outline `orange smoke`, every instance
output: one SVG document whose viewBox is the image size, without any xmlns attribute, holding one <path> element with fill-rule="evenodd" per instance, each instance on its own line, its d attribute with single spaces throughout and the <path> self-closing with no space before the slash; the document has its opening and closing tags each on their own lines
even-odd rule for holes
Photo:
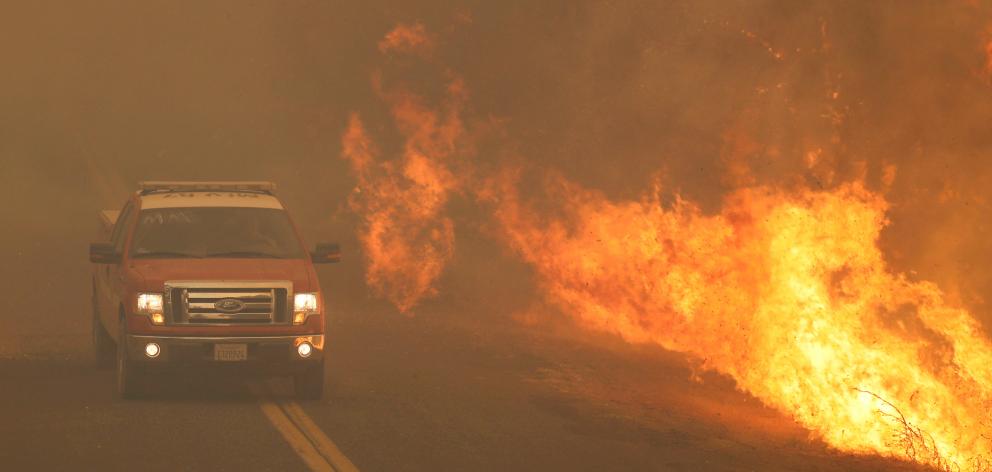
<svg viewBox="0 0 992 472">
<path fill-rule="evenodd" d="M 981 43 L 981 48 L 984 52 L 984 68 L 982 72 L 984 73 L 987 80 L 992 80 L 992 24 L 987 24 L 980 39 Z M 970 6 L 977 9 L 980 8 L 977 2 Z"/>
<path fill-rule="evenodd" d="M 387 34 L 379 43 L 378 47 L 381 53 L 395 52 L 402 53 L 416 53 L 424 55 L 428 54 L 433 50 L 434 42 L 427 33 L 425 26 L 421 23 L 417 23 L 410 25 L 399 25 Z"/>
<path fill-rule="evenodd" d="M 667 209 L 651 194 L 638 201 L 615 202 L 557 177 L 549 178 L 550 197 L 563 211 L 561 218 L 550 219 L 519 199 L 512 172 L 493 180 L 487 194 L 505 242 L 536 269 L 547 297 L 585 326 L 615 333 L 632 342 L 650 342 L 700 358 L 705 366 L 732 376 L 741 389 L 788 414 L 832 445 L 844 451 L 902 456 L 940 468 L 982 468 L 990 447 L 989 402 L 992 391 L 992 348 L 971 315 L 946 304 L 936 286 L 888 272 L 876 241 L 885 223 L 886 201 L 855 183 L 827 192 L 802 191 L 791 195 L 767 188 L 743 189 L 727 196 L 721 213 L 706 217 L 693 204 L 680 200 Z"/>
<path fill-rule="evenodd" d="M 986 59 L 986 63 L 985 70 L 988 76 L 992 79 L 992 40 L 990 40 L 985 44 Z"/>
</svg>

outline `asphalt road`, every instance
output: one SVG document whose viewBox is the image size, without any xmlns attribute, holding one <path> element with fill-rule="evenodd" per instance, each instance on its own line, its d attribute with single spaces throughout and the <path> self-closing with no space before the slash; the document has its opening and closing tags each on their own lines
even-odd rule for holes
<svg viewBox="0 0 992 472">
<path fill-rule="evenodd" d="M 320 269 L 331 312 L 326 399 L 300 404 L 307 418 L 361 471 L 441 470 L 860 471 L 913 469 L 896 461 L 843 455 L 830 450 L 786 418 L 734 389 L 731 380 L 711 373 L 695 372 L 682 356 L 649 346 L 630 346 L 608 336 L 569 328 L 567 323 L 527 323 L 512 313 L 521 303 L 507 301 L 524 286 L 488 280 L 480 260 L 462 258 L 453 270 L 461 274 L 439 299 L 424 304 L 413 317 L 401 316 L 384 303 L 366 295 L 348 265 Z M 2 276 L 17 288 L 5 297 L 0 340 L 0 470 L 308 470 L 306 458 L 263 409 L 265 402 L 293 403 L 287 379 L 265 383 L 270 399 L 259 397 L 256 381 L 198 373 L 161 379 L 157 392 L 147 400 L 123 401 L 115 396 L 113 372 L 96 370 L 90 363 L 85 305 L 87 265 L 79 253 L 85 245 L 61 242 L 56 235 L 37 235 L 19 242 Z M 61 271 L 38 271 L 31 267 L 63 267 Z"/>
</svg>

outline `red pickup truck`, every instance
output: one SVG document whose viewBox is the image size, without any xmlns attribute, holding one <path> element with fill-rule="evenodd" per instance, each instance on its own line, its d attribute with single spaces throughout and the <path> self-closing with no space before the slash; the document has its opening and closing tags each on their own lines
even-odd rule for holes
<svg viewBox="0 0 992 472">
<path fill-rule="evenodd" d="M 148 392 L 157 376 L 172 371 L 203 367 L 249 371 L 266 375 L 292 375 L 298 397 L 312 399 L 322 397 L 324 381 L 325 309 L 313 263 L 337 262 L 341 256 L 337 244 L 319 244 L 309 253 L 281 201 L 274 195 L 275 185 L 265 182 L 143 182 L 120 211 L 101 211 L 101 242 L 89 245 L 92 269 L 92 333 L 97 365 L 108 368 L 116 363 L 118 392 L 126 399 Z"/>
</svg>

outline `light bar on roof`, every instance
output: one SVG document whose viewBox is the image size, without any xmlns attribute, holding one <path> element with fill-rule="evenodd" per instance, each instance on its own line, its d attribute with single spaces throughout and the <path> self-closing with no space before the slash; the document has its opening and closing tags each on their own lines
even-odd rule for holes
<svg viewBox="0 0 992 472">
<path fill-rule="evenodd" d="M 273 182 L 257 181 L 150 181 L 139 182 L 139 187 L 142 192 L 155 191 L 202 191 L 207 190 L 240 191 L 252 191 L 275 192 L 276 186 Z"/>
</svg>

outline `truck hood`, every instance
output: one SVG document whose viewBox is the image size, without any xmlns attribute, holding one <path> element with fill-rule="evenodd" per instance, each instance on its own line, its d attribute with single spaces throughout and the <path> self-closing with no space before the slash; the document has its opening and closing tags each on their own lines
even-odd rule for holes
<svg viewBox="0 0 992 472">
<path fill-rule="evenodd" d="M 130 268 L 142 278 L 146 290 L 153 291 L 162 290 L 166 281 L 189 280 L 218 280 L 291 281 L 295 292 L 319 290 L 312 267 L 306 259 L 263 259 L 259 258 L 241 259 L 228 259 L 213 258 L 209 259 L 139 259 L 130 261 Z"/>
</svg>

